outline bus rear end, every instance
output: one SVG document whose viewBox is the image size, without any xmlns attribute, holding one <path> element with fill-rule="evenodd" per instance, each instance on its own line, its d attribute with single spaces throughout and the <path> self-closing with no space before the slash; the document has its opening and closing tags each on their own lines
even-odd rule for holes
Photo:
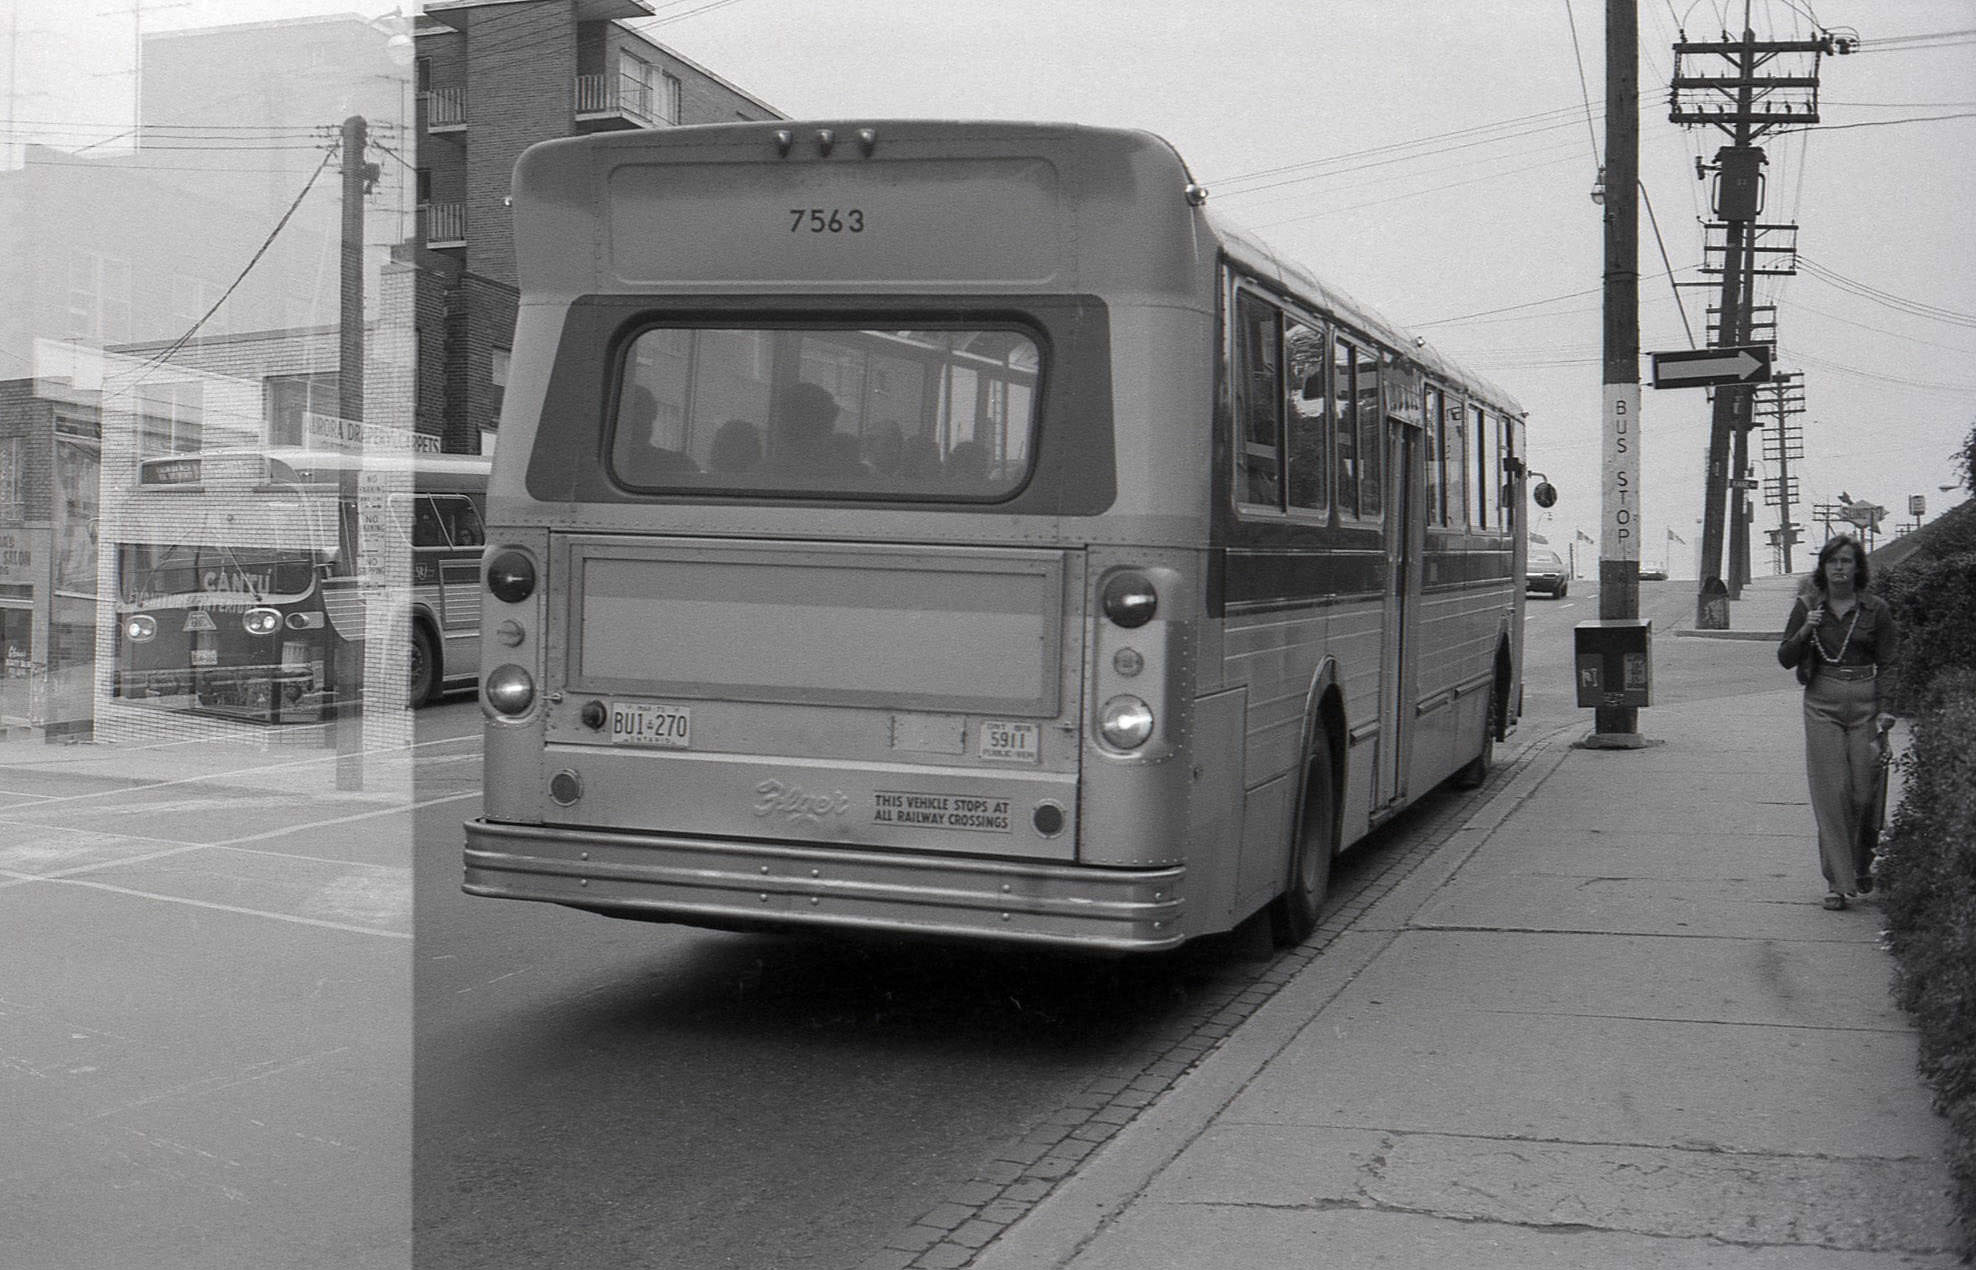
<svg viewBox="0 0 1976 1270">
<path fill-rule="evenodd" d="M 1156 138 L 1064 128 L 880 124 L 693 128 L 537 146 L 518 168 L 515 202 L 524 299 L 490 501 L 482 695 L 487 718 L 485 815 L 467 825 L 466 890 L 479 895 L 549 901 L 607 913 L 736 929 L 807 927 L 962 935 L 1119 950 L 1169 947 L 1199 929 L 1205 892 L 1188 852 L 1216 836 L 1189 756 L 1200 596 L 1203 489 L 1211 417 L 1213 252 L 1202 261 L 1182 165 Z M 1114 425 L 1122 401 L 1198 425 L 1191 471 L 1160 471 Z M 1159 383 L 1115 385 L 1112 348 L 1127 337 L 1201 388 L 1198 399 L 1160 400 Z M 1138 227 L 1106 224 L 1149 185 L 1171 196 Z"/>
</svg>

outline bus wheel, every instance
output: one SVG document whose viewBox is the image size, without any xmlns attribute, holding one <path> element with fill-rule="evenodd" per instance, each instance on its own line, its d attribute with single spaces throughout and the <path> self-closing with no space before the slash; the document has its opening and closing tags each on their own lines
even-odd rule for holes
<svg viewBox="0 0 1976 1270">
<path fill-rule="evenodd" d="M 1493 767 L 1496 724 L 1501 704 L 1501 687 L 1499 683 L 1492 686 L 1483 722 L 1481 744 L 1478 755 L 1457 773 L 1456 782 L 1459 787 L 1465 789 L 1479 788 L 1486 780 Z"/>
<path fill-rule="evenodd" d="M 436 685 L 436 650 L 428 630 L 422 623 L 414 622 L 412 626 L 407 697 L 408 708 L 419 708 L 433 697 Z"/>
<path fill-rule="evenodd" d="M 1320 731 L 1313 746 L 1286 888 L 1272 903 L 1270 911 L 1272 931 L 1278 946 L 1291 947 L 1302 943 L 1315 930 L 1326 893 L 1336 846 L 1335 794 L 1328 737 Z"/>
</svg>

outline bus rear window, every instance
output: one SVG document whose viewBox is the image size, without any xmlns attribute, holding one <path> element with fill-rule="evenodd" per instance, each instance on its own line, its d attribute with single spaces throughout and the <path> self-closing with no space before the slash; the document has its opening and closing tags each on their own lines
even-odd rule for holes
<svg viewBox="0 0 1976 1270">
<path fill-rule="evenodd" d="M 610 451 L 614 479 L 632 490 L 766 494 L 776 496 L 997 501 L 1022 487 L 1031 465 L 1040 368 L 1039 346 L 1026 332 L 1009 328 L 913 330 L 664 327 L 645 330 L 627 345 Z"/>
</svg>

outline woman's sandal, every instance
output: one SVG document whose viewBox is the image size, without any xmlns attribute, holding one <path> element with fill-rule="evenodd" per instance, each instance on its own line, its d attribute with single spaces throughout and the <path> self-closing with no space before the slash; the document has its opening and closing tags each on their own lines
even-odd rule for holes
<svg viewBox="0 0 1976 1270">
<path fill-rule="evenodd" d="M 1846 898 L 1838 892 L 1832 892 L 1827 895 L 1823 902 L 1823 907 L 1828 910 L 1843 910 L 1847 908 Z"/>
</svg>

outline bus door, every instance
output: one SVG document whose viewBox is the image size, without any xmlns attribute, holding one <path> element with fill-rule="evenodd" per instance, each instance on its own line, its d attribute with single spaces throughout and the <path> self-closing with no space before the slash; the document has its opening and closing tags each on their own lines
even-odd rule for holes
<svg viewBox="0 0 1976 1270">
<path fill-rule="evenodd" d="M 457 633 L 477 641 L 480 617 L 480 550 L 486 539 L 480 515 L 472 499 L 465 494 L 433 494 L 429 500 L 439 528 L 429 545 L 444 549 L 434 553 L 439 591 L 438 609 L 442 626 L 450 640 Z"/>
<path fill-rule="evenodd" d="M 1412 721 L 1406 704 L 1413 699 L 1407 634 L 1414 564 L 1419 555 L 1414 533 L 1413 476 L 1418 447 L 1414 430 L 1401 420 L 1386 417 L 1386 543 L 1388 583 L 1384 603 L 1384 635 L 1381 674 L 1380 729 L 1374 808 L 1391 804 L 1404 795 L 1405 758 Z"/>
</svg>

